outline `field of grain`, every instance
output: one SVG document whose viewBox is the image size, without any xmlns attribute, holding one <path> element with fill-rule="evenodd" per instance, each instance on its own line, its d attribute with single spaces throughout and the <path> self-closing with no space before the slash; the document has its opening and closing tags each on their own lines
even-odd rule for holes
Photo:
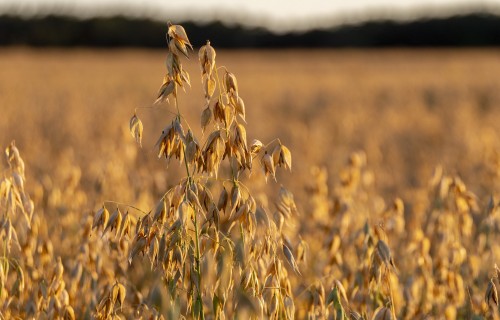
<svg viewBox="0 0 500 320">
<path fill-rule="evenodd" d="M 277 137 L 292 152 L 292 170 L 276 169 L 277 183 L 270 176 L 266 184 L 258 156 L 250 176 L 246 170 L 240 177 L 248 201 L 256 199 L 255 224 L 248 220 L 236 220 L 236 227 L 208 227 L 195 220 L 186 233 L 186 249 L 173 252 L 178 264 L 159 263 L 153 243 L 169 232 L 169 219 L 148 235 L 140 224 L 146 213 L 157 211 L 158 200 L 187 176 L 183 161 L 158 159 L 155 143 L 177 112 L 172 101 L 152 107 L 166 71 L 166 51 L 119 50 L 115 51 L 0 49 L 0 143 L 11 160 L 2 159 L 3 178 L 0 193 L 2 255 L 0 266 L 0 310 L 4 318 L 114 318 L 214 318 L 339 319 L 344 317 L 356 319 L 412 319 L 498 318 L 499 251 L 500 211 L 500 51 L 491 49 L 459 50 L 336 50 L 226 51 L 217 49 L 217 67 L 224 66 L 237 77 L 238 91 L 246 106 L 246 137 L 249 145 L 254 138 L 266 144 Z M 191 86 L 177 94 L 182 116 L 202 145 L 211 131 L 202 133 L 199 120 L 205 105 L 196 45 L 195 54 L 181 62 L 191 76 Z M 96 216 L 104 204 L 111 216 L 119 208 L 121 221 L 128 211 L 132 225 L 130 234 L 117 237 L 112 225 L 96 226 Z M 200 184 L 213 192 L 216 205 L 223 188 L 216 183 L 232 175 L 228 166 L 221 165 L 218 178 L 200 178 Z M 144 125 L 141 149 L 129 132 L 129 121 L 135 112 Z M 24 162 L 25 180 L 16 176 L 21 173 L 11 143 L 12 139 Z M 231 221 L 231 204 L 220 217 Z M 26 197 L 33 200 L 34 210 L 26 209 Z M 182 205 L 172 203 L 172 211 L 182 211 Z M 199 262 L 199 269 L 179 262 Z M 141 236 L 149 245 L 137 248 Z M 208 219 L 201 209 L 197 219 Z M 234 180 L 222 185 L 230 190 Z"/>
</svg>

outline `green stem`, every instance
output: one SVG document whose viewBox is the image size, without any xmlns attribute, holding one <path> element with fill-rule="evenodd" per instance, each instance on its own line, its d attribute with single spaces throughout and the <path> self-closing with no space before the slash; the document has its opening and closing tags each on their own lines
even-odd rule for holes
<svg viewBox="0 0 500 320">
<path fill-rule="evenodd" d="M 240 224 L 240 233 L 242 241 L 243 247 L 244 249 L 245 245 L 245 239 L 243 227 L 241 221 Z"/>
<path fill-rule="evenodd" d="M 134 113 L 137 113 L 137 110 L 142 109 L 147 109 L 160 110 L 165 111 L 172 114 L 172 115 L 176 115 L 176 113 L 172 111 L 167 109 L 160 106 L 139 106 L 141 107 L 137 107 L 134 109 Z"/>
<path fill-rule="evenodd" d="M 196 302 L 200 304 L 199 319 L 204 320 L 203 299 L 202 301 L 201 285 L 202 281 L 201 280 L 201 267 L 200 256 L 199 233 L 197 217 L 199 215 L 195 212 L 194 216 L 195 236 L 195 247 L 196 251 L 195 262 L 196 270 L 198 278 L 198 283 L 199 287 L 197 289 L 196 298 Z M 189 170 L 189 166 L 186 157 L 186 146 L 183 146 L 184 164 L 186 169 L 187 178 L 187 182 L 186 187 L 189 188 L 192 182 L 191 175 Z M 179 109 L 177 97 L 175 97 L 175 104 L 177 111 L 177 116 L 180 122 L 181 116 L 180 109 Z"/>
<path fill-rule="evenodd" d="M 107 200 L 103 202 L 105 203 L 103 204 L 109 203 L 123 206 L 131 208 L 145 214 L 147 214 L 148 213 L 134 206 L 124 203 L 108 200 Z"/>
<path fill-rule="evenodd" d="M 191 175 L 189 170 L 189 166 L 186 157 L 186 146 L 183 146 L 182 151 L 183 151 L 183 155 L 185 167 L 188 180 L 187 186 L 189 186 L 191 183 Z M 175 104 L 177 112 L 177 117 L 178 121 L 181 121 L 181 115 L 180 110 L 178 104 L 178 100 L 176 96 L 175 99 Z"/>
<path fill-rule="evenodd" d="M 201 295 L 201 272 L 200 257 L 199 238 L 199 234 L 197 218 L 197 214 L 194 215 L 195 220 L 194 222 L 195 226 L 195 230 L 196 252 L 196 264 L 197 274 L 199 282 L 198 294 L 197 299 L 199 300 L 200 308 L 200 319 L 204 320 L 203 303 Z"/>
<path fill-rule="evenodd" d="M 8 262 L 7 251 L 7 240 L 5 239 L 3 243 L 3 248 L 2 265 L 5 278 L 9 277 L 8 276 Z M 0 297 L 3 293 L 3 286 L 1 286 L 0 289 Z"/>
<path fill-rule="evenodd" d="M 276 138 L 274 139 L 265 145 L 264 144 L 263 149 L 267 148 L 268 147 L 275 142 L 277 142 L 281 145 L 282 144 L 279 138 Z"/>
</svg>

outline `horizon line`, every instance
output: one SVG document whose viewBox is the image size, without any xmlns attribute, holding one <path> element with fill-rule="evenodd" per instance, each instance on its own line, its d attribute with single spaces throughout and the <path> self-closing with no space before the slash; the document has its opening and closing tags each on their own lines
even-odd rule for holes
<svg viewBox="0 0 500 320">
<path fill-rule="evenodd" d="M 319 30 L 333 29 L 344 26 L 355 25 L 361 25 L 367 23 L 380 21 L 409 22 L 425 19 L 440 19 L 473 14 L 500 15 L 500 4 L 494 5 L 493 4 L 452 6 L 446 5 L 440 6 L 439 11 L 434 7 L 419 6 L 410 12 L 406 10 L 388 10 L 381 8 L 368 13 L 355 12 L 340 14 L 329 13 L 319 17 L 304 18 L 300 21 L 279 21 L 268 16 L 260 15 L 259 19 L 255 19 L 251 12 L 241 13 L 236 13 L 231 10 L 218 10 L 209 15 L 204 12 L 187 12 L 180 10 L 176 11 L 172 10 L 167 14 L 161 10 L 151 10 L 145 7 L 138 11 L 132 6 L 119 8 L 110 5 L 107 10 L 80 10 L 76 7 L 52 6 L 42 6 L 33 11 L 27 10 L 14 5 L 0 5 L 0 15 L 11 15 L 29 19 L 53 15 L 70 17 L 81 20 L 86 20 L 94 18 L 103 18 L 117 16 L 134 19 L 146 19 L 158 22 L 173 20 L 196 23 L 200 25 L 219 22 L 227 26 L 240 26 L 246 28 L 263 28 L 275 34 L 298 33 Z"/>
</svg>

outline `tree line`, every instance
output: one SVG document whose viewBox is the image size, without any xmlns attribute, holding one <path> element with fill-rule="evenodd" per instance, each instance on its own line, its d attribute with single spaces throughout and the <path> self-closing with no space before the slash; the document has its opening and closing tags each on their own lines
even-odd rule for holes
<svg viewBox="0 0 500 320">
<path fill-rule="evenodd" d="M 372 21 L 357 25 L 346 25 L 338 27 L 298 33 L 275 34 L 263 28 L 247 28 L 240 26 L 229 26 L 217 21 L 207 24 L 197 24 L 193 22 L 180 22 L 189 32 L 191 42 L 198 46 L 204 44 L 206 35 L 210 34 L 210 40 L 220 48 L 282 48 L 305 47 L 392 47 L 398 46 L 417 47 L 500 46 L 500 17 L 492 14 L 478 13 L 444 18 L 434 18 L 408 22 L 382 21 Z M 82 20 L 73 17 L 52 15 L 27 19 L 11 15 L 1 15 L 0 20 L 0 46 L 22 45 L 40 47 L 145 47 L 150 48 L 165 47 L 164 37 L 167 23 L 144 19 L 130 18 L 122 16 L 95 18 Z"/>
</svg>

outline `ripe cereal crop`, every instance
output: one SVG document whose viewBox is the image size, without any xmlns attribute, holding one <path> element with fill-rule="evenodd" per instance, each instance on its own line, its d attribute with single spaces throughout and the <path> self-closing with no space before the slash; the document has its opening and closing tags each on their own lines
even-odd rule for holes
<svg viewBox="0 0 500 320">
<path fill-rule="evenodd" d="M 1 52 L 13 62 L 0 76 L 0 101 L 4 115 L 0 121 L 5 149 L 0 180 L 0 319 L 466 319 L 499 318 L 498 288 L 499 284 L 499 152 L 500 89 L 492 74 L 500 68 L 494 52 L 423 52 L 422 59 L 415 62 L 411 52 L 327 52 L 263 53 L 218 51 L 216 42 L 190 43 L 188 30 L 170 22 L 166 27 L 166 49 L 161 52 L 41 52 L 35 57 L 23 48 Z M 61 55 L 73 56 L 62 68 L 59 62 Z M 407 68 L 412 68 L 412 78 L 401 78 Z M 331 70 L 332 56 L 343 61 Z M 469 79 L 469 68 L 474 68 L 477 79 Z M 440 73 L 426 71 L 442 68 Z"/>
</svg>

